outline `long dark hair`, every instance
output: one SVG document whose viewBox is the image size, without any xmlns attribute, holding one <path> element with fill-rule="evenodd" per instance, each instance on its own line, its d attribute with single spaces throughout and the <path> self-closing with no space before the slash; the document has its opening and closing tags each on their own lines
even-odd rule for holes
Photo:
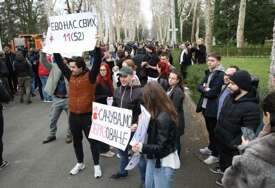
<svg viewBox="0 0 275 188">
<path fill-rule="evenodd" d="M 167 112 L 171 117 L 171 118 L 175 123 L 177 126 L 177 113 L 175 108 L 172 102 L 160 85 L 156 82 L 148 82 L 144 87 L 143 96 L 145 107 L 150 113 L 153 120 L 154 119 L 157 117 L 157 116 L 159 112 Z"/>
<path fill-rule="evenodd" d="M 270 114 L 270 120 L 271 128 L 272 126 L 274 130 L 275 124 L 275 91 L 272 92 L 265 97 L 262 103 L 262 108 L 264 112 L 265 113 L 269 112 Z"/>
</svg>

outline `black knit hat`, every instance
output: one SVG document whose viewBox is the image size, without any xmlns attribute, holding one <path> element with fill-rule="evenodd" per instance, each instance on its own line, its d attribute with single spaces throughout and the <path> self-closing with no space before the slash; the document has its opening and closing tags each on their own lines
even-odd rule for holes
<svg viewBox="0 0 275 188">
<path fill-rule="evenodd" d="M 250 74 L 246 71 L 242 70 L 240 70 L 236 72 L 231 76 L 230 75 L 230 80 L 234 82 L 239 88 L 245 90 L 245 91 L 249 91 L 251 89 L 252 85 L 251 78 Z"/>
</svg>

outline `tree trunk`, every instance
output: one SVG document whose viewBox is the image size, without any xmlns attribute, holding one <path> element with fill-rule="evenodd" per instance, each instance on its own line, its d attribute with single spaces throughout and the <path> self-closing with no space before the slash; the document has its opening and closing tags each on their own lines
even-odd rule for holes
<svg viewBox="0 0 275 188">
<path fill-rule="evenodd" d="M 192 25 L 191 36 L 191 41 L 192 43 L 195 42 L 195 32 L 197 17 L 197 10 L 198 0 L 195 0 L 195 3 L 193 11 Z"/>
<path fill-rule="evenodd" d="M 246 0 L 240 0 L 240 3 L 239 16 L 237 30 L 237 48 L 243 48 L 244 46 L 244 26 L 245 22 L 246 8 Z"/>
<path fill-rule="evenodd" d="M 205 23 L 206 29 L 206 34 L 205 38 L 206 44 L 207 53 L 208 53 L 212 51 L 213 33 L 214 17 L 215 1 L 216 0 L 207 0 L 207 4 L 206 19 L 206 25 Z"/>
<path fill-rule="evenodd" d="M 200 16 L 198 16 L 197 19 L 196 24 L 196 28 L 195 39 L 197 42 L 199 38 L 200 24 Z"/>
<path fill-rule="evenodd" d="M 269 83 L 269 87 L 270 91 L 273 90 L 275 90 L 275 18 L 274 20 L 273 35 L 273 42 L 271 56 L 270 74 Z"/>
</svg>

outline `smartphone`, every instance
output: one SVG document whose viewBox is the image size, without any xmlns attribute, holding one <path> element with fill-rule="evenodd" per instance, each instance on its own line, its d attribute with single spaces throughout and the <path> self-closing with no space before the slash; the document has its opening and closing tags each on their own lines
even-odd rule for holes
<svg viewBox="0 0 275 188">
<path fill-rule="evenodd" d="M 256 135 L 254 131 L 253 130 L 246 127 L 241 127 L 242 133 L 245 140 L 249 140 L 250 141 L 256 138 Z"/>
</svg>

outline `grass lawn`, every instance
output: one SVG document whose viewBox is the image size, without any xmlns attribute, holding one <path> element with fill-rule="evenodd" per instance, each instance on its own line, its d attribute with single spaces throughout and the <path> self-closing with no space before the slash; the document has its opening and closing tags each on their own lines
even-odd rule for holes
<svg viewBox="0 0 275 188">
<path fill-rule="evenodd" d="M 270 58 L 258 58 L 244 57 L 240 58 L 232 57 L 222 57 L 222 61 L 221 62 L 225 68 L 225 69 L 231 65 L 235 65 L 239 67 L 240 69 L 247 70 L 250 74 L 254 75 L 259 78 L 260 81 L 258 90 L 261 98 L 265 96 L 268 92 L 268 75 L 270 63 L 271 62 Z M 204 65 L 193 65 L 195 66 L 191 66 L 188 70 L 187 80 L 188 86 L 190 89 L 192 93 L 192 97 L 195 102 L 198 100 L 200 95 L 196 90 L 197 85 L 200 83 L 204 75 L 204 70 L 206 70 L 208 66 Z M 180 52 L 176 51 L 173 54 L 174 58 L 174 62 L 178 62 L 179 53 Z M 179 65 L 175 65 L 178 67 L 179 69 Z"/>
</svg>

